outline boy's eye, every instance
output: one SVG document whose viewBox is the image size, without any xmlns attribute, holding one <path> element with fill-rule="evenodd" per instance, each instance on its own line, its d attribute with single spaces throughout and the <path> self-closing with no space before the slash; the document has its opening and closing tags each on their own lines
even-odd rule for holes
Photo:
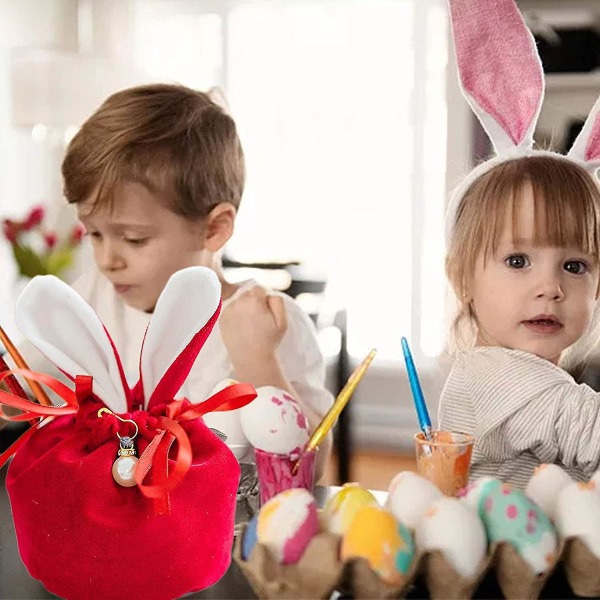
<svg viewBox="0 0 600 600">
<path fill-rule="evenodd" d="M 88 231 L 87 230 L 86 235 L 89 235 L 92 239 L 97 240 L 101 239 L 102 235 L 100 232 L 96 231 Z"/>
<path fill-rule="evenodd" d="M 565 271 L 573 274 L 577 274 L 577 275 L 586 273 L 588 269 L 588 265 L 584 262 L 580 260 L 572 260 L 566 262 L 563 267 Z"/>
<path fill-rule="evenodd" d="M 147 242 L 148 238 L 124 238 L 125 242 L 127 242 L 127 243 L 135 246 L 139 246 L 144 244 Z"/>
<path fill-rule="evenodd" d="M 508 256 L 505 260 L 505 264 L 509 267 L 515 269 L 521 269 L 530 265 L 529 260 L 526 256 L 518 254 L 520 255 L 512 255 Z"/>
</svg>

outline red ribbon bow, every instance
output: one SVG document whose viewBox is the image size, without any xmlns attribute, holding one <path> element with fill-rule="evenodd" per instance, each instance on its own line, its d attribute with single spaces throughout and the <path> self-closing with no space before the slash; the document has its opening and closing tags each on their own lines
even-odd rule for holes
<svg viewBox="0 0 600 600">
<path fill-rule="evenodd" d="M 157 417 L 157 433 L 140 458 L 135 473 L 135 478 L 138 488 L 144 496 L 155 500 L 155 514 L 169 514 L 169 493 L 179 485 L 189 470 L 192 462 L 192 448 L 187 434 L 180 423 L 198 418 L 210 412 L 235 410 L 248 404 L 257 396 L 253 386 L 241 383 L 227 387 L 200 404 L 190 405 L 183 400 L 173 400 L 167 404 L 166 415 Z M 0 405 L 0 417 L 11 421 L 26 421 L 39 420 L 5 451 L 0 456 L 0 468 L 13 456 L 35 431 L 55 417 L 78 413 L 79 401 L 90 396 L 92 387 L 92 378 L 88 376 L 77 376 L 75 391 L 48 375 L 24 369 L 17 369 L 0 373 L 0 381 L 11 374 L 19 375 L 46 385 L 66 402 L 60 406 L 43 406 L 37 403 L 10 393 L 0 390 L 0 403 L 24 411 L 21 415 L 8 416 Z M 175 459 L 175 467 L 169 474 L 168 465 L 169 451 L 175 439 L 179 443 Z M 152 484 L 144 484 L 145 476 L 152 470 Z"/>
</svg>

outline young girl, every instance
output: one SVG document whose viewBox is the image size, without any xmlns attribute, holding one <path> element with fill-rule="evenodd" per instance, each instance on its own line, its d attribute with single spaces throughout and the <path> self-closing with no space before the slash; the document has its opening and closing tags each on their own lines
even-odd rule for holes
<svg viewBox="0 0 600 600">
<path fill-rule="evenodd" d="M 533 132 L 543 94 L 541 69 L 532 39 L 511 0 L 483 0 L 478 3 L 478 23 L 474 23 L 463 0 L 450 1 L 458 61 L 464 89 L 497 149 L 499 155 L 475 169 L 457 192 L 448 209 L 446 272 L 458 300 L 459 310 L 454 329 L 463 351 L 458 353 L 440 400 L 439 428 L 467 432 L 476 438 L 470 477 L 489 475 L 524 488 L 537 464 L 559 463 L 577 480 L 587 479 L 600 467 L 600 395 L 587 386 L 578 384 L 562 367 L 570 357 L 576 360 L 597 341 L 596 329 L 600 283 L 600 190 L 594 173 L 600 149 L 596 125 L 597 105 L 568 157 L 531 149 Z M 510 55 L 508 46 L 519 59 L 509 70 L 494 63 Z M 508 47 L 487 47 L 491 27 Z M 507 92 L 499 98 L 488 93 L 493 88 Z M 489 61 L 478 60 L 478 52 Z"/>
<path fill-rule="evenodd" d="M 259 386 L 271 385 L 284 389 L 297 398 L 313 429 L 331 405 L 332 396 L 324 387 L 324 364 L 311 320 L 289 296 L 271 293 L 250 281 L 237 286 L 227 281 L 221 268 L 221 250 L 231 237 L 244 186 L 244 158 L 234 122 L 208 95 L 179 85 L 154 84 L 124 90 L 110 96 L 84 124 L 68 146 L 62 168 L 66 199 L 74 205 L 92 243 L 95 266 L 73 286 L 97 312 L 117 347 L 130 384 L 138 380 L 140 350 L 151 313 L 170 275 L 188 266 L 205 266 L 215 271 L 221 281 L 223 302 L 220 320 L 209 337 L 179 394 L 197 403 L 209 398 L 217 384 L 229 378 Z M 242 463 L 251 455 L 251 448 L 241 429 L 239 411 L 206 414 L 205 422 L 227 435 L 227 443 Z M 32 369 L 49 372 L 49 365 L 41 362 L 31 346 L 22 349 Z M 316 475 L 320 476 L 332 445 L 329 435 L 318 452 Z"/>
</svg>

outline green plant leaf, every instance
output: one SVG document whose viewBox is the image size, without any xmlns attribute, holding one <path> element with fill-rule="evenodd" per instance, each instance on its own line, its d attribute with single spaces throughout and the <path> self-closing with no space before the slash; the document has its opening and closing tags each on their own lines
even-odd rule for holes
<svg viewBox="0 0 600 600">
<path fill-rule="evenodd" d="M 40 257 L 29 247 L 18 244 L 14 244 L 12 247 L 13 254 L 16 262 L 19 268 L 20 273 L 25 276 L 31 278 L 37 275 L 43 275 L 48 274 L 46 266 Z"/>
<path fill-rule="evenodd" d="M 53 250 L 47 258 L 47 269 L 48 273 L 58 276 L 66 269 L 71 266 L 73 259 L 73 252 L 71 247 L 62 247 Z"/>
</svg>

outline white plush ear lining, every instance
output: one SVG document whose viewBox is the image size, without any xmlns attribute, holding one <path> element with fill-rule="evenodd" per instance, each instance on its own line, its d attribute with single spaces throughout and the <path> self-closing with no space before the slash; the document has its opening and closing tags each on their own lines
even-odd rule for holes
<svg viewBox="0 0 600 600">
<path fill-rule="evenodd" d="M 210 269 L 203 267 L 190 267 L 177 272 L 171 276 L 158 300 L 144 339 L 140 363 L 142 382 L 146 409 L 154 391 L 169 369 L 195 336 L 207 323 L 219 308 L 221 294 L 221 285 L 215 273 Z"/>
<path fill-rule="evenodd" d="M 16 322 L 22 333 L 54 364 L 72 379 L 79 375 L 89 375 L 93 377 L 93 392 L 99 398 L 115 413 L 124 413 L 128 410 L 125 390 L 123 384 L 124 378 L 122 368 L 101 321 L 92 308 L 69 286 L 54 276 L 40 276 L 32 279 L 21 294 L 16 303 Z"/>
<path fill-rule="evenodd" d="M 459 73 L 464 93 L 472 108 L 488 134 L 498 155 L 509 152 L 516 147 L 531 148 L 533 141 L 533 132 L 539 116 L 544 93 L 544 83 L 542 67 L 534 40 L 513 0 L 449 0 L 449 4 Z"/>
<path fill-rule="evenodd" d="M 600 166 L 600 97 L 594 105 L 581 131 L 567 155 L 584 163 L 590 171 L 595 172 Z"/>
</svg>

